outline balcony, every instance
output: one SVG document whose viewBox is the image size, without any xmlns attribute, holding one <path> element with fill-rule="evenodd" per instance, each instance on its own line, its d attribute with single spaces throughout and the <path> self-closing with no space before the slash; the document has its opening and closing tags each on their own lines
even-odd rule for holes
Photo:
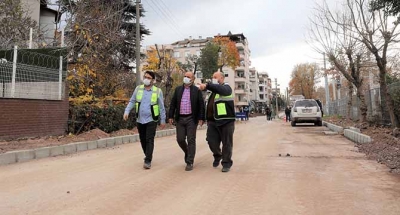
<svg viewBox="0 0 400 215">
<path fill-rule="evenodd" d="M 248 102 L 247 102 L 243 100 L 241 101 L 236 101 L 235 104 L 237 106 L 245 106 L 249 105 Z"/>
<path fill-rule="evenodd" d="M 245 59 L 245 55 L 243 54 L 238 55 L 240 56 L 240 60 L 244 60 Z"/>
<path fill-rule="evenodd" d="M 237 88 L 234 90 L 235 94 L 246 94 L 245 90 L 241 88 Z"/>
<path fill-rule="evenodd" d="M 242 50 L 246 49 L 245 48 L 244 44 L 240 42 L 236 43 L 236 45 L 237 49 Z"/>
<path fill-rule="evenodd" d="M 243 82 L 246 82 L 246 78 L 242 77 L 240 77 L 236 76 L 235 78 L 235 82 L 241 82 L 239 83 Z"/>
<path fill-rule="evenodd" d="M 241 65 L 242 66 L 236 67 L 236 71 L 244 71 L 245 69 L 245 67 Z"/>
</svg>

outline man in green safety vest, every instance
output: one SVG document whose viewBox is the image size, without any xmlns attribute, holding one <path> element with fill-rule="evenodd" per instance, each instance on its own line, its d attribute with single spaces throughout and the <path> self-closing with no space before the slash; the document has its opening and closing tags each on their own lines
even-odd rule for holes
<svg viewBox="0 0 400 215">
<path fill-rule="evenodd" d="M 222 166 L 222 172 L 229 172 L 233 163 L 232 158 L 233 140 L 233 136 L 235 125 L 235 119 L 234 100 L 231 87 L 227 84 L 224 83 L 224 74 L 221 72 L 215 72 L 213 75 L 212 83 L 202 84 L 199 85 L 200 90 L 208 90 L 212 92 L 207 101 L 206 109 L 207 131 L 207 141 L 214 157 L 213 167 L 218 167 L 221 161 Z M 222 152 L 220 146 L 222 141 Z"/>
<path fill-rule="evenodd" d="M 153 155 L 154 145 L 154 140 L 156 132 L 158 121 L 161 121 L 161 129 L 165 129 L 165 122 L 166 118 L 165 109 L 163 101 L 163 95 L 162 90 L 153 85 L 155 78 L 154 72 L 146 71 L 144 75 L 143 85 L 137 86 L 131 98 L 123 116 L 124 120 L 127 120 L 130 112 L 135 106 L 136 117 L 137 119 L 137 127 L 139 132 L 139 136 L 142 148 L 145 155 L 143 168 L 150 169 Z"/>
</svg>

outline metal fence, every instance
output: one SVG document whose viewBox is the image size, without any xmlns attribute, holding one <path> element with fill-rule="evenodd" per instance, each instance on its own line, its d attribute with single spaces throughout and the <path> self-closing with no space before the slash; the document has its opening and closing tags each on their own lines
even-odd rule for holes
<svg viewBox="0 0 400 215">
<path fill-rule="evenodd" d="M 366 106 L 367 104 L 367 116 L 369 121 L 377 122 L 384 124 L 390 124 L 391 122 L 386 103 L 381 96 L 381 92 L 380 88 L 376 88 L 364 91 Z M 348 104 L 349 98 L 348 96 L 334 101 L 330 101 L 329 106 L 329 115 L 336 115 L 347 116 Z M 392 84 L 388 85 L 388 89 L 392 98 L 394 102 L 394 112 L 396 117 L 400 120 L 400 81 Z M 356 120 L 360 118 L 360 113 L 359 109 L 360 105 L 360 100 L 354 94 L 350 111 L 350 119 Z"/>
<path fill-rule="evenodd" d="M 66 74 L 65 67 L 62 56 L 58 56 L 39 53 L 34 50 L 24 49 L 18 50 L 16 46 L 13 50 L 0 50 L 0 98 L 17 98 L 32 99 L 55 100 L 62 100 L 65 96 L 65 84 L 64 82 Z"/>
</svg>

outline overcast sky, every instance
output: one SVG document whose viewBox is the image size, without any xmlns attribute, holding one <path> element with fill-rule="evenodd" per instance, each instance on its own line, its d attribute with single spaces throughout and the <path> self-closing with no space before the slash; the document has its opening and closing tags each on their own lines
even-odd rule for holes
<svg viewBox="0 0 400 215">
<path fill-rule="evenodd" d="M 259 72 L 268 72 L 272 79 L 277 78 L 283 93 L 288 85 L 293 67 L 300 63 L 314 62 L 322 64 L 322 56 L 313 51 L 305 41 L 307 33 L 308 21 L 316 0 L 297 0 L 293 1 L 283 0 L 171 0 L 142 0 L 146 12 L 145 16 L 141 21 L 153 34 L 144 38 L 144 45 L 163 44 L 169 44 L 189 37 L 208 36 L 214 36 L 219 33 L 226 34 L 230 31 L 234 33 L 243 33 L 248 39 L 251 55 L 252 67 L 256 67 Z"/>
</svg>

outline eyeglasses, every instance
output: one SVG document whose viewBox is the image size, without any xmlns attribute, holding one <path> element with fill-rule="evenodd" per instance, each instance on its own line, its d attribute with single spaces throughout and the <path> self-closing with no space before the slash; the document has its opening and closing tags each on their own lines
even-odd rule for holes
<svg viewBox="0 0 400 215">
<path fill-rule="evenodd" d="M 192 78 L 189 76 L 183 76 L 190 79 Z"/>
</svg>

